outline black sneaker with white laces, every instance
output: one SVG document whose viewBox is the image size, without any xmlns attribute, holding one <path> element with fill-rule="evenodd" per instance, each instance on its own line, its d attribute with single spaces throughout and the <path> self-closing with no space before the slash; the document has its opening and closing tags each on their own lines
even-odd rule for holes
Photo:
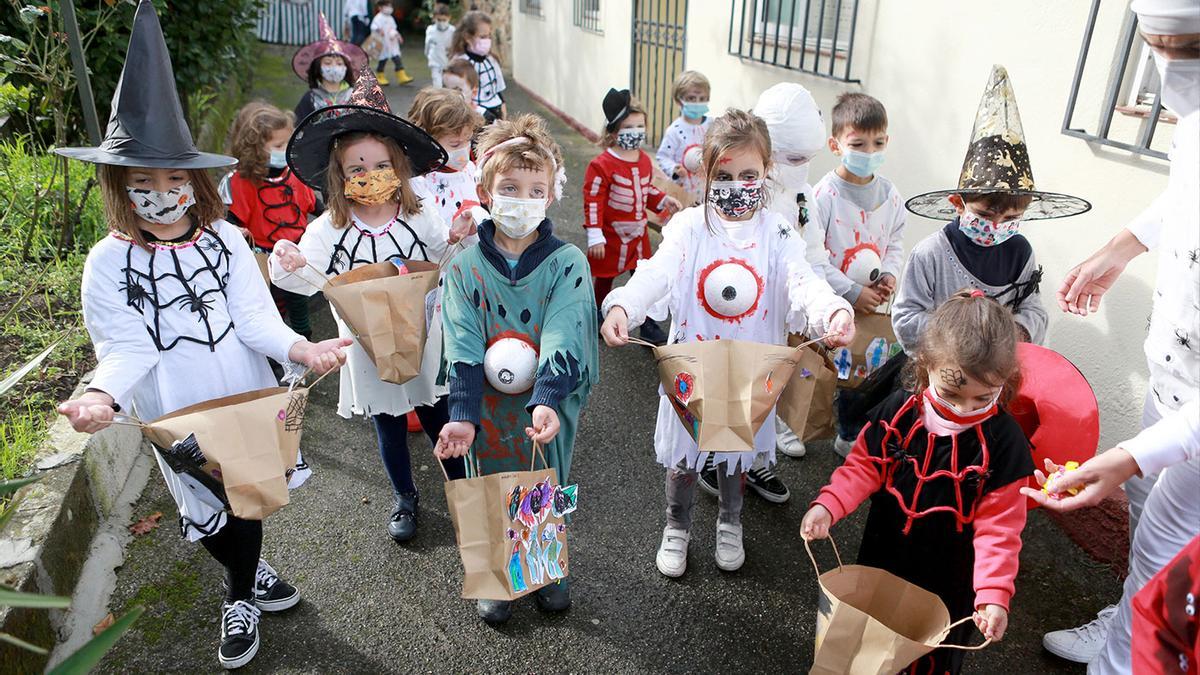
<svg viewBox="0 0 1200 675">
<path fill-rule="evenodd" d="M 717 473 L 713 459 L 712 453 L 708 453 L 705 462 L 698 476 L 698 484 L 705 492 L 715 497 L 719 497 L 719 487 Z"/>
<path fill-rule="evenodd" d="M 259 636 L 257 628 L 261 614 L 259 609 L 250 602 L 239 600 L 232 603 L 224 603 L 222 608 L 221 631 L 221 642 L 218 654 L 220 663 L 223 668 L 232 670 L 248 664 L 255 656 L 259 647 Z"/>
<path fill-rule="evenodd" d="M 750 470 L 746 475 L 746 485 L 768 502 L 779 504 L 785 503 L 790 497 L 790 492 L 787 487 L 770 468 L 764 467 Z"/>
<path fill-rule="evenodd" d="M 281 579 L 275 569 L 264 560 L 260 559 L 256 570 L 254 591 L 256 604 L 260 610 L 268 612 L 279 612 L 295 606 L 300 601 L 300 595 L 297 589 Z M 222 579 L 223 589 L 227 592 L 229 587 L 228 579 Z"/>
</svg>

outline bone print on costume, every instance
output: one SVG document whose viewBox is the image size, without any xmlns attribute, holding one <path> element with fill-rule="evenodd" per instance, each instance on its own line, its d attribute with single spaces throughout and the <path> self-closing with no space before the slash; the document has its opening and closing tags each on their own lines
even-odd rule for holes
<svg viewBox="0 0 1200 675">
<path fill-rule="evenodd" d="M 646 152 L 640 152 L 636 162 L 625 161 L 610 150 L 605 150 L 588 165 L 584 183 L 585 228 L 602 233 L 605 255 L 602 259 L 589 258 L 592 275 L 601 278 L 611 278 L 633 269 L 639 260 L 650 256 L 649 239 L 646 232 L 648 212 L 660 213 L 666 195 L 652 185 L 653 166 Z M 594 234 L 589 233 L 589 243 L 599 243 Z"/>
</svg>

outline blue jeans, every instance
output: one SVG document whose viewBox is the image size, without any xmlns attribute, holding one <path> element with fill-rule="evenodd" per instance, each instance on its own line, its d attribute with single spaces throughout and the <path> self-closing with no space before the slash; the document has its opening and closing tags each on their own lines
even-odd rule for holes
<svg viewBox="0 0 1200 675">
<path fill-rule="evenodd" d="M 856 440 L 865 423 L 864 418 L 852 419 L 850 412 L 862 398 L 863 394 L 856 390 L 838 389 L 835 395 L 835 404 L 837 419 L 837 429 L 839 438 L 849 441 Z"/>
</svg>

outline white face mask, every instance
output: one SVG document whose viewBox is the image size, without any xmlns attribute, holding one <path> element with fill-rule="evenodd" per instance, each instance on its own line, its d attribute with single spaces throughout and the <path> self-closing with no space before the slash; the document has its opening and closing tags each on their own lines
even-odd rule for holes
<svg viewBox="0 0 1200 675">
<path fill-rule="evenodd" d="M 326 81 L 339 83 L 344 80 L 346 73 L 346 66 L 342 64 L 336 64 L 332 65 L 321 65 L 320 69 L 322 78 Z"/>
<path fill-rule="evenodd" d="M 1200 110 L 1200 59 L 1167 59 L 1154 52 L 1153 56 L 1161 81 L 1161 104 L 1183 118 Z"/>
<path fill-rule="evenodd" d="M 468 144 L 461 147 L 447 150 L 448 158 L 446 163 L 446 167 L 455 171 L 460 171 L 465 168 L 470 160 L 470 148 Z"/>
<path fill-rule="evenodd" d="M 445 32 L 449 27 L 449 21 L 439 20 L 436 22 L 437 30 Z"/>
<path fill-rule="evenodd" d="M 170 225 L 179 221 L 195 201 L 193 188 L 190 181 L 166 192 L 161 192 L 150 189 L 136 188 L 127 186 L 127 193 L 136 214 L 147 221 L 163 225 Z"/>
<path fill-rule="evenodd" d="M 270 150 L 269 155 L 268 166 L 272 168 L 281 169 L 287 167 L 287 160 L 286 151 L 280 150 Z"/>
<path fill-rule="evenodd" d="M 779 182 L 786 190 L 793 192 L 800 192 L 809 183 L 808 179 L 809 173 L 809 165 L 808 161 L 796 164 L 782 162 L 777 159 L 775 167 L 776 175 Z"/>
<path fill-rule="evenodd" d="M 490 208 L 490 214 L 498 229 L 509 238 L 516 239 L 522 239 L 537 229 L 540 224 L 545 218 L 545 212 L 547 204 L 546 199 L 524 199 L 501 196 L 493 196 Z"/>
</svg>

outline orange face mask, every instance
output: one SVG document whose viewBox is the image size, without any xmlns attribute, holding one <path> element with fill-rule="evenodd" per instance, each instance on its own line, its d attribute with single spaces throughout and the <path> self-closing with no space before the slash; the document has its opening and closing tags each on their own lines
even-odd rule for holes
<svg viewBox="0 0 1200 675">
<path fill-rule="evenodd" d="M 346 179 L 344 190 L 344 196 L 355 202 L 369 206 L 375 206 L 396 200 L 397 193 L 401 185 L 401 180 L 392 168 L 385 168 L 359 174 Z"/>
</svg>

